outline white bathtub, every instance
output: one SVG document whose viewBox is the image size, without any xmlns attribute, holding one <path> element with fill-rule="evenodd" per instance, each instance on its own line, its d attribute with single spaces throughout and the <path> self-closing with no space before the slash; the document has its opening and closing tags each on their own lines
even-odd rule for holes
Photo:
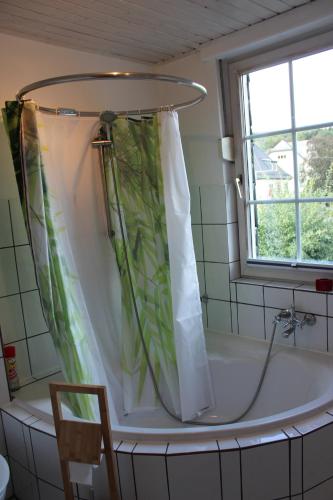
<svg viewBox="0 0 333 500">
<path fill-rule="evenodd" d="M 111 419 L 114 438 L 120 440 L 151 441 L 183 441 L 217 439 L 254 434 L 260 434 L 291 425 L 313 416 L 333 407 L 333 355 L 325 353 L 313 352 L 289 346 L 275 345 L 264 382 L 259 397 L 248 415 L 240 422 L 233 424 L 212 426 L 195 426 L 183 425 L 170 418 L 162 409 L 151 412 L 143 412 L 125 416 L 115 415 L 113 404 L 111 410 Z M 224 335 L 219 333 L 207 332 L 207 341 L 212 377 L 215 391 L 216 405 L 215 410 L 205 414 L 201 419 L 212 422 L 231 418 L 241 414 L 255 392 L 268 347 L 268 342 L 244 338 L 234 335 Z M 16 403 L 34 415 L 48 422 L 52 422 L 51 409 L 48 393 L 48 378 L 20 390 L 16 394 Z"/>
<path fill-rule="evenodd" d="M 114 414 L 114 404 L 110 405 L 113 439 L 121 496 L 122 500 L 218 500 L 286 500 L 303 498 L 307 500 L 333 500 L 333 355 L 311 352 L 292 347 L 276 345 L 259 398 L 249 414 L 242 422 L 217 427 L 181 425 L 168 417 L 161 411 L 119 417 Z M 10 460 L 13 464 L 14 484 L 25 491 L 30 486 L 25 484 L 27 472 L 29 481 L 40 486 L 40 500 L 63 498 L 61 477 L 55 439 L 48 393 L 48 379 L 19 390 L 15 401 L 1 409 Z M 227 418 L 241 413 L 255 391 L 259 375 L 269 344 L 265 342 L 209 332 L 207 337 L 217 402 L 215 410 L 203 418 L 212 420 Z M 107 498 L 107 477 L 103 465 L 94 471 L 94 499 L 101 500 Z M 16 475 L 21 461 L 22 465 L 21 475 Z M 29 462 L 29 456 L 34 456 L 34 460 Z"/>
</svg>

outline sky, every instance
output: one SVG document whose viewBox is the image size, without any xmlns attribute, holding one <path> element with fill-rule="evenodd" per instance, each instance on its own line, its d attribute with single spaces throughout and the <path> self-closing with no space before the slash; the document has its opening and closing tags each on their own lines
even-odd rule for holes
<svg viewBox="0 0 333 500">
<path fill-rule="evenodd" d="M 296 126 L 300 127 L 333 121 L 333 50 L 328 50 L 317 54 L 301 58 L 293 61 L 293 78 L 294 86 Z M 250 73 L 250 95 L 253 133 L 262 133 L 291 128 L 291 116 L 290 93 L 288 63 L 283 63 L 275 66 Z"/>
</svg>

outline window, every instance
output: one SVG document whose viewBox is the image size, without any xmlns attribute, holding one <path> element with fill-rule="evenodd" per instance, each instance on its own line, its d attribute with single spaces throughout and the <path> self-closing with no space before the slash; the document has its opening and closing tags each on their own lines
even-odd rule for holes
<svg viewBox="0 0 333 500">
<path fill-rule="evenodd" d="M 238 107 L 238 128 L 242 131 L 238 138 L 238 173 L 243 173 L 244 205 L 244 221 L 240 221 L 241 245 L 247 251 L 243 257 L 247 263 L 281 265 L 296 267 L 333 267 L 333 48 L 305 54 L 303 45 L 303 54 L 281 56 L 281 49 L 272 54 L 278 56 L 268 64 L 269 55 L 265 54 L 256 67 L 256 58 L 232 65 L 232 74 L 240 92 L 234 93 L 233 105 Z"/>
</svg>

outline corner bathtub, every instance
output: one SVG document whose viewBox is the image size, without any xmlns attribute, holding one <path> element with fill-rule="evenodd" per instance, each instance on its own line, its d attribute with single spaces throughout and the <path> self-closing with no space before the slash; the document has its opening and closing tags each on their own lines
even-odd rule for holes
<svg viewBox="0 0 333 500">
<path fill-rule="evenodd" d="M 158 441 L 162 440 L 177 441 L 212 439 L 247 435 L 293 424 L 333 406 L 333 358 L 331 354 L 315 352 L 288 346 L 275 344 L 272 353 L 266 376 L 257 400 L 250 412 L 238 423 L 214 426 L 191 426 L 174 421 L 162 409 L 148 412 L 144 411 L 125 416 L 116 416 L 113 405 L 110 409 L 113 434 L 115 438 L 120 439 Z M 256 389 L 269 344 L 264 341 L 217 333 L 210 331 L 207 335 L 207 345 L 216 405 L 214 409 L 205 413 L 199 420 L 213 422 L 228 420 L 241 414 L 250 401 Z M 51 407 L 48 395 L 49 378 L 22 389 L 16 393 L 17 404 L 46 421 L 52 424 Z"/>
<path fill-rule="evenodd" d="M 182 425 L 166 416 L 162 410 L 143 412 L 117 418 L 112 404 L 110 408 L 112 428 L 123 500 L 204 500 L 259 500 L 303 498 L 307 500 L 331 500 L 333 496 L 333 355 L 325 353 L 312 352 L 290 346 L 275 344 L 265 379 L 257 401 L 247 416 L 240 422 L 212 427 Z M 229 335 L 207 332 L 207 345 L 217 406 L 202 417 L 206 421 L 229 419 L 242 413 L 255 392 L 268 347 L 268 342 Z M 3 417 L 15 416 L 16 407 L 27 416 L 22 424 L 31 427 L 31 437 L 39 430 L 54 437 L 47 379 L 19 390 L 13 403 L 2 409 Z M 33 450 L 37 456 L 44 451 Z"/>
</svg>

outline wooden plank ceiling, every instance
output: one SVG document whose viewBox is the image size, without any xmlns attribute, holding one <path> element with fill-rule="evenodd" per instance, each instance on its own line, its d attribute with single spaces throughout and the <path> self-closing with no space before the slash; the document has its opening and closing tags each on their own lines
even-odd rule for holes
<svg viewBox="0 0 333 500">
<path fill-rule="evenodd" d="M 0 0 L 0 32 L 19 36 L 67 47 L 105 55 L 116 55 L 134 60 L 151 63 L 162 62 L 198 49 L 204 43 L 262 21 L 311 1 L 312 0 Z"/>
</svg>

